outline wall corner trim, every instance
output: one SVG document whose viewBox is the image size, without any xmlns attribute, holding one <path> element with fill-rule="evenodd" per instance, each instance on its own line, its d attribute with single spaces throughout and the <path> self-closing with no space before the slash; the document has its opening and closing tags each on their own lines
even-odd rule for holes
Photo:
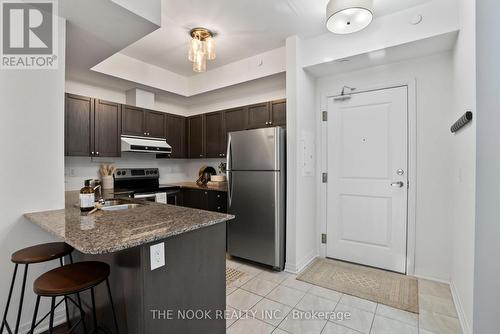
<svg viewBox="0 0 500 334">
<path fill-rule="evenodd" d="M 465 314 L 461 300 L 455 285 L 453 281 L 451 281 L 450 286 L 451 291 L 453 299 L 457 312 L 460 323 L 462 328 L 463 334 L 472 334 L 471 327 L 471 325 L 465 315 Z"/>
<path fill-rule="evenodd" d="M 306 257 L 297 264 L 286 264 L 285 267 L 285 271 L 294 274 L 298 274 L 302 271 L 314 260 L 318 257 L 317 251 L 313 250 L 306 256 Z"/>
</svg>

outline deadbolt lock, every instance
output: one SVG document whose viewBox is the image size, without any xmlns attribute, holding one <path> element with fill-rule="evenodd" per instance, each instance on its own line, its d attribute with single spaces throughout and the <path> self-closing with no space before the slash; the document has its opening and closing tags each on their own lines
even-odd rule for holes
<svg viewBox="0 0 500 334">
<path fill-rule="evenodd" d="M 404 175 L 405 172 L 403 171 L 405 170 L 399 169 L 397 171 L 397 175 Z"/>
</svg>

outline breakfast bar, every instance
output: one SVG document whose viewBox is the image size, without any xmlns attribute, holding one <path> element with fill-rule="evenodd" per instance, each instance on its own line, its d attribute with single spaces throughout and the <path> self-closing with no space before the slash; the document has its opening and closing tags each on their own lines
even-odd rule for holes
<svg viewBox="0 0 500 334">
<path fill-rule="evenodd" d="M 26 218 L 48 232 L 75 248 L 74 261 L 101 261 L 109 264 L 111 268 L 110 282 L 121 333 L 225 333 L 225 260 L 226 222 L 234 218 L 230 215 L 189 208 L 129 199 L 119 200 L 120 208 L 109 210 L 100 210 L 92 214 L 82 214 L 77 206 L 78 192 L 67 192 L 65 209 L 24 214 Z M 97 316 L 104 327 L 113 328 L 110 308 L 105 299 L 100 299 L 103 304 L 97 305 Z M 99 295 L 107 292 L 103 288 L 96 291 Z M 84 297 L 84 304 L 88 304 Z"/>
</svg>

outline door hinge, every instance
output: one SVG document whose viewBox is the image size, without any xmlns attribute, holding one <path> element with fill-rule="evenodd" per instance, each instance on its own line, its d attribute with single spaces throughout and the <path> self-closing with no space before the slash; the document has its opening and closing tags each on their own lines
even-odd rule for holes
<svg viewBox="0 0 500 334">
<path fill-rule="evenodd" d="M 328 119 L 328 115 L 327 111 L 322 111 L 322 121 L 326 122 Z"/>
<path fill-rule="evenodd" d="M 322 173 L 322 181 L 323 183 L 327 183 L 328 179 L 328 174 L 326 173 Z"/>
<path fill-rule="evenodd" d="M 327 234 L 321 234 L 321 242 L 322 244 L 326 244 L 327 242 Z"/>
</svg>

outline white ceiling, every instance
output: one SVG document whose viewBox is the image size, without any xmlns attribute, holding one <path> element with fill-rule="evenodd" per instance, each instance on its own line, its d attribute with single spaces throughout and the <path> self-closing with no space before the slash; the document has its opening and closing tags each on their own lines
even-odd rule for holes
<svg viewBox="0 0 500 334">
<path fill-rule="evenodd" d="M 306 38 L 327 32 L 324 25 L 326 4 L 329 0 L 210 0 L 162 0 L 162 27 L 126 48 L 120 52 L 129 56 L 185 76 L 195 75 L 191 68 L 191 64 L 187 59 L 187 44 L 189 40 L 188 32 L 192 27 L 201 26 L 216 31 L 217 60 L 208 62 L 208 70 L 273 49 L 283 46 L 288 36 L 297 35 Z M 374 0 L 374 10 L 377 17 L 386 15 L 433 0 Z"/>
</svg>

